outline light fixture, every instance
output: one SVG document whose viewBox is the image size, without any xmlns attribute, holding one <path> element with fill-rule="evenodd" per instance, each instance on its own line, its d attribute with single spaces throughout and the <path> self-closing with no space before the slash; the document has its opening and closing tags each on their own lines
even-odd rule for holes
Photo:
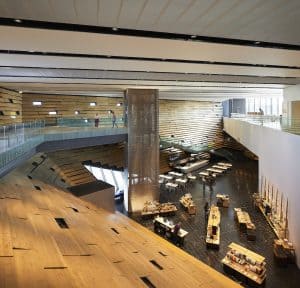
<svg viewBox="0 0 300 288">
<path fill-rule="evenodd" d="M 92 106 L 96 106 L 96 102 L 90 102 L 90 104 L 88 105 Z"/>
<path fill-rule="evenodd" d="M 24 92 L 20 90 L 19 93 L 20 94 L 22 94 Z"/>
<path fill-rule="evenodd" d="M 113 27 L 112 30 L 114 31 L 118 31 L 118 28 L 117 27 Z"/>
<path fill-rule="evenodd" d="M 262 43 L 259 41 L 255 41 L 254 44 L 258 45 L 258 44 Z"/>
<path fill-rule="evenodd" d="M 32 102 L 33 106 L 41 106 L 42 104 L 42 102 L 40 101 L 34 101 Z"/>
<path fill-rule="evenodd" d="M 197 35 L 191 35 L 192 40 L 193 39 L 197 38 Z"/>
<path fill-rule="evenodd" d="M 15 115 L 11 115 L 10 118 L 15 119 L 17 117 Z"/>
<path fill-rule="evenodd" d="M 15 19 L 13 20 L 17 23 L 22 23 L 22 20 L 20 19 Z"/>
<path fill-rule="evenodd" d="M 49 113 L 47 114 L 52 115 L 56 115 L 57 113 L 57 111 L 49 111 Z"/>
<path fill-rule="evenodd" d="M 81 114 L 79 113 L 81 112 L 77 110 L 73 113 L 75 113 L 75 115 Z"/>
<path fill-rule="evenodd" d="M 88 119 L 84 119 L 84 122 L 87 123 L 88 121 Z"/>
<path fill-rule="evenodd" d="M 121 102 L 119 102 L 119 104 L 118 102 L 116 106 L 120 107 L 121 106 L 124 104 Z"/>
</svg>

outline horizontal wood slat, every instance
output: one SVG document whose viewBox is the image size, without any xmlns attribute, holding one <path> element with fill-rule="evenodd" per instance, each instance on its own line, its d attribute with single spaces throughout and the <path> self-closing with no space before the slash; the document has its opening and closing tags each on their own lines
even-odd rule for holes
<svg viewBox="0 0 300 288">
<path fill-rule="evenodd" d="M 0 125 L 6 125 L 16 123 L 21 123 L 22 121 L 22 94 L 12 91 L 6 89 L 0 88 L 0 112 Z"/>
<path fill-rule="evenodd" d="M 18 249 L 9 249 L 11 257 L 0 257 L 0 279 L 1 287 L 99 287 L 146 287 L 141 278 L 146 276 L 157 287 L 200 287 L 204 288 L 217 287 L 240 287 L 239 285 L 162 238 L 125 216 L 118 213 L 110 213 L 94 206 L 74 196 L 35 178 L 34 171 L 32 180 L 28 178 L 27 174 L 32 168 L 32 160 L 0 180 L 1 229 Z M 10 188 L 20 184 L 21 190 L 19 200 L 9 198 L 15 194 Z M 53 218 L 63 218 L 68 225 L 69 229 L 62 229 Z M 164 270 L 160 270 L 149 262 L 154 259 Z M 22 212 L 18 215 L 17 210 L 21 207 Z M 33 186 L 38 186 L 42 190 L 36 190 Z M 76 207 L 78 213 L 69 207 Z M 18 221 L 24 221 L 24 226 Z M 36 170 L 40 169 L 45 161 Z M 164 252 L 165 257 L 159 253 Z M 119 233 L 113 232 L 112 228 Z"/>
<path fill-rule="evenodd" d="M 222 103 L 198 101 L 166 100 L 160 100 L 159 113 L 159 132 L 161 137 L 170 137 L 172 134 L 177 139 L 183 140 L 192 144 L 208 144 L 213 148 L 219 148 L 223 141 L 222 122 Z"/>
<path fill-rule="evenodd" d="M 70 118 L 88 118 L 93 119 L 98 112 L 100 119 L 100 126 L 101 124 L 101 118 L 106 118 L 110 117 L 109 110 L 113 110 L 115 113 L 118 119 L 123 117 L 123 106 L 117 106 L 118 102 L 123 104 L 123 98 L 104 97 L 82 96 L 56 95 L 34 94 L 30 94 L 24 93 L 23 96 L 22 108 L 23 112 L 23 121 L 28 121 L 44 119 L 49 123 L 54 124 L 57 118 L 65 117 Z M 33 106 L 32 101 L 42 101 L 42 106 Z M 49 115 L 49 111 L 57 111 L 57 115 Z M 97 106 L 90 106 L 90 102 L 95 102 Z M 81 113 L 75 116 L 75 111 L 79 111 Z"/>
</svg>

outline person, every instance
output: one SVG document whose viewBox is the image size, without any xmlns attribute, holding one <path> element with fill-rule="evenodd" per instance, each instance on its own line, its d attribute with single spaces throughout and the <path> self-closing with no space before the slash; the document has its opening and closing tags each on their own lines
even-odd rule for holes
<svg viewBox="0 0 300 288">
<path fill-rule="evenodd" d="M 99 117 L 98 113 L 96 113 L 95 118 L 95 127 L 98 128 L 99 124 Z"/>
<path fill-rule="evenodd" d="M 264 110 L 263 112 L 262 108 L 259 108 L 259 113 L 260 115 L 264 115 Z"/>
<path fill-rule="evenodd" d="M 202 176 L 202 181 L 203 189 L 203 193 L 204 195 L 205 191 L 206 177 L 204 176 Z"/>
<path fill-rule="evenodd" d="M 209 207 L 208 201 L 207 203 L 206 201 L 204 208 L 205 216 L 205 220 L 208 221 Z"/>
<path fill-rule="evenodd" d="M 262 117 L 264 114 L 264 110 L 263 112 L 262 108 L 259 108 L 259 115 L 261 115 L 260 120 L 260 124 L 263 125 L 263 117 Z"/>
<path fill-rule="evenodd" d="M 116 116 L 114 112 L 115 111 L 111 111 L 112 117 L 112 127 L 113 129 L 115 125 L 118 129 L 118 126 L 116 122 Z"/>
<path fill-rule="evenodd" d="M 206 176 L 206 181 L 209 186 L 210 190 L 210 191 L 214 191 L 213 190 L 212 184 L 213 185 L 215 181 L 215 179 L 211 171 L 209 171 L 208 174 L 207 178 Z"/>
<path fill-rule="evenodd" d="M 174 235 L 178 235 L 178 233 L 181 228 L 181 222 L 178 222 L 174 227 L 173 233 Z"/>
</svg>

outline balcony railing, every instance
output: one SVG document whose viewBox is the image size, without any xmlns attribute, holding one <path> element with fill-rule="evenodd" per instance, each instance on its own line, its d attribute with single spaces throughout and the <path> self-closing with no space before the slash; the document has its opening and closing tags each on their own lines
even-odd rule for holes
<svg viewBox="0 0 300 288">
<path fill-rule="evenodd" d="M 296 134 L 300 135 L 300 118 L 289 118 L 280 116 L 268 115 L 253 115 L 245 114 L 232 113 L 231 118 L 237 119 L 248 122 L 253 124 L 260 125 L 267 127 L 281 130 L 289 133 Z"/>
<path fill-rule="evenodd" d="M 122 119 L 117 120 L 118 129 L 116 128 L 112 128 L 112 122 L 111 118 L 101 119 L 98 127 L 96 129 L 94 119 L 61 118 L 56 120 L 58 125 L 54 126 L 46 126 L 45 121 L 41 120 L 24 123 L 0 126 L 0 169 L 12 161 L 27 153 L 40 144 L 46 141 L 50 141 L 71 139 L 92 137 L 108 135 L 122 134 L 127 133 L 127 129 L 125 128 Z"/>
</svg>

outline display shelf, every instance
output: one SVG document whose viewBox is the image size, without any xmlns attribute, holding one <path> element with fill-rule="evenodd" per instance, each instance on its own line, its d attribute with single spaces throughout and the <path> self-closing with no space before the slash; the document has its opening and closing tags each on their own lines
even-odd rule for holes
<svg viewBox="0 0 300 288">
<path fill-rule="evenodd" d="M 160 214 L 173 214 L 177 211 L 177 207 L 173 204 L 169 202 L 165 203 L 160 203 L 156 201 L 147 201 L 145 203 L 141 213 L 142 217 L 153 216 Z"/>
<path fill-rule="evenodd" d="M 179 202 L 180 202 L 185 209 L 187 209 L 188 213 L 191 215 L 197 214 L 196 213 L 196 207 L 193 200 L 192 199 L 192 195 L 189 193 L 186 194 L 180 198 Z"/>
<path fill-rule="evenodd" d="M 224 194 L 218 194 L 216 195 L 217 201 L 217 206 L 222 207 L 227 207 L 225 208 L 229 207 L 229 200 L 230 200 L 228 195 Z"/>
<path fill-rule="evenodd" d="M 233 242 L 228 246 L 229 250 L 226 255 L 222 260 L 223 265 L 225 270 L 230 271 L 234 271 L 241 275 L 245 277 L 246 282 L 251 281 L 258 285 L 262 285 L 266 278 L 266 263 L 264 257 L 244 247 Z"/>
<path fill-rule="evenodd" d="M 208 248 L 219 248 L 220 242 L 220 221 L 221 215 L 218 207 L 213 205 L 212 205 L 210 209 L 210 211 L 208 221 L 207 230 L 206 243 Z"/>
</svg>

